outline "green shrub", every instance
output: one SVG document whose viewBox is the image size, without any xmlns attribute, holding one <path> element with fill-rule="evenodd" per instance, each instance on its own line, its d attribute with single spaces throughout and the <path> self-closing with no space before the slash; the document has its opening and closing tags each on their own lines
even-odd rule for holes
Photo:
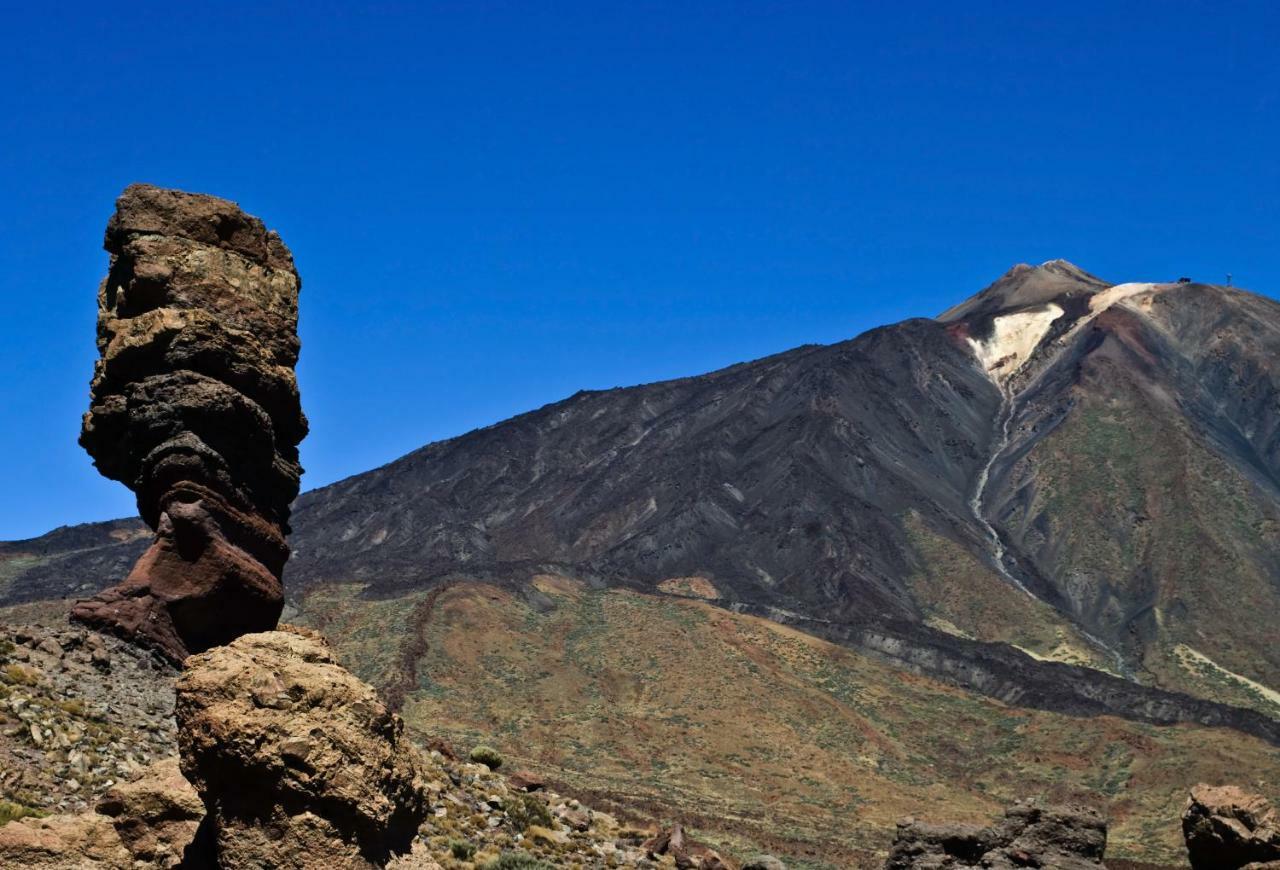
<svg viewBox="0 0 1280 870">
<path fill-rule="evenodd" d="M 455 859 L 462 861 L 468 860 L 472 858 L 476 851 L 475 845 L 466 840 L 458 839 L 449 840 L 449 848 L 452 855 Z"/>
<path fill-rule="evenodd" d="M 494 749 L 486 745 L 479 745 L 472 749 L 469 755 L 469 760 L 474 763 L 484 764 L 492 770 L 495 770 L 501 766 L 503 762 L 502 756 Z"/>
<path fill-rule="evenodd" d="M 20 804 L 0 799 L 0 825 L 3 825 L 10 821 L 32 816 L 37 817 L 44 815 L 43 811 Z"/>
<path fill-rule="evenodd" d="M 522 832 L 535 825 L 547 828 L 555 828 L 551 813 L 546 804 L 540 798 L 530 795 L 520 794 L 514 796 L 505 803 L 504 810 L 515 828 Z"/>
<path fill-rule="evenodd" d="M 480 870 L 554 870 L 549 865 L 526 852 L 516 852 L 508 851 L 502 853 L 499 857 L 483 864 Z"/>
<path fill-rule="evenodd" d="M 57 702 L 57 706 L 66 713 L 79 717 L 85 717 L 87 709 L 83 700 L 79 698 L 71 698 L 73 699 L 62 700 Z"/>
<path fill-rule="evenodd" d="M 0 674 L 6 682 L 17 685 L 34 686 L 38 683 L 39 679 L 35 673 L 24 668 L 20 665 L 13 663 L 4 666 Z"/>
</svg>

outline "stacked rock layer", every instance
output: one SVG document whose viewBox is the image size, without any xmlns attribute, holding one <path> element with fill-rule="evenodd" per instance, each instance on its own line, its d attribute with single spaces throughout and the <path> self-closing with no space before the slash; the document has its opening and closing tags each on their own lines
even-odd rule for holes
<svg viewBox="0 0 1280 870">
<path fill-rule="evenodd" d="M 157 536 L 123 583 L 75 606 L 74 618 L 151 644 L 175 660 L 251 632 L 275 627 L 283 605 L 281 575 L 289 552 L 285 541 L 291 504 L 299 489 L 298 445 L 307 432 L 294 371 L 298 356 L 297 307 L 300 282 L 290 253 L 277 234 L 227 200 L 135 184 L 124 191 L 106 230 L 105 248 L 111 255 L 110 269 L 99 290 L 98 360 L 80 441 L 104 476 L 126 483 L 136 494 L 139 512 Z"/>
</svg>

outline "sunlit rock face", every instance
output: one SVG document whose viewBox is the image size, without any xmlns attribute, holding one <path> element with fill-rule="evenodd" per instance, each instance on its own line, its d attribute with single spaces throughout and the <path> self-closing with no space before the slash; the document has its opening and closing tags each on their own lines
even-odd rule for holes
<svg viewBox="0 0 1280 870">
<path fill-rule="evenodd" d="M 139 511 L 156 536 L 125 581 L 76 606 L 73 617 L 153 645 L 174 659 L 277 624 L 283 601 L 280 577 L 289 552 L 285 542 L 290 506 L 298 491 L 301 471 L 296 447 L 308 431 L 293 370 L 298 358 L 297 305 L 300 282 L 290 253 L 278 236 L 228 200 L 135 184 L 124 191 L 106 230 L 105 248 L 111 255 L 110 271 L 99 288 L 98 359 L 80 441 L 105 476 L 125 483 L 136 493 Z"/>
</svg>

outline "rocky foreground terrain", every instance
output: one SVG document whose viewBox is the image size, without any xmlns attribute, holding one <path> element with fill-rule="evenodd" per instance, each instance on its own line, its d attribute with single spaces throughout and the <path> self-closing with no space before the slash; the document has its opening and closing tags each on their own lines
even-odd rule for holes
<svg viewBox="0 0 1280 870">
<path fill-rule="evenodd" d="M 465 759 L 438 739 L 431 748 L 415 746 L 372 689 L 336 664 L 324 638 L 303 628 L 253 634 L 189 659 L 179 674 L 160 657 L 91 631 L 34 625 L 5 629 L 3 699 L 19 726 L 0 730 L 4 793 L 26 801 L 1 803 L 0 866 L 118 870 L 137 868 L 385 867 L 401 870 L 440 868 L 680 867 L 710 870 L 784 870 L 789 865 L 770 855 L 736 857 L 699 842 L 679 825 L 659 826 L 636 815 L 627 820 L 558 794 L 536 773 L 515 769 L 488 747 L 474 747 Z M 1108 825 L 1095 809 L 1021 802 L 988 827 L 901 819 L 885 870 L 963 867 L 1125 868 L 1156 867 L 1119 861 L 1104 865 Z M 1237 788 L 1200 786 L 1193 791 L 1181 821 L 1193 868 L 1280 868 L 1280 821 L 1265 799 Z M 869 856 L 851 866 L 880 867 L 882 860 Z"/>
<path fill-rule="evenodd" d="M 679 850 L 655 842 L 662 833 L 650 823 L 631 824 L 555 793 L 535 774 L 504 770 L 499 754 L 480 750 L 472 762 L 441 743 L 423 751 L 382 739 L 393 721 L 371 689 L 331 663 L 323 639 L 302 633 L 256 634 L 190 664 L 177 689 L 185 737 L 179 742 L 173 707 L 179 672 L 153 654 L 92 631 L 33 625 L 6 628 L 0 641 L 6 662 L 0 687 L 0 709 L 6 710 L 0 741 L 4 820 L 20 819 L 0 827 L 0 866 L 132 868 L 182 866 L 357 866 L 360 852 L 325 854 L 324 842 L 367 827 L 383 854 L 369 862 L 403 868 L 506 866 L 596 867 L 673 865 L 678 853 L 692 856 L 693 866 L 716 867 L 708 852 L 691 839 Z M 232 798 L 272 811 L 310 852 L 306 861 L 290 853 L 289 837 L 276 827 L 268 843 L 258 842 L 227 818 L 235 814 Z M 225 844 L 216 857 L 197 840 L 206 807 L 177 764 L 184 744 L 183 770 L 214 797 Z M 309 807 L 321 806 L 351 829 L 328 828 L 325 837 L 308 839 Z M 403 857 L 386 853 L 399 823 Z M 398 787 L 386 790 L 386 769 L 399 766 Z M 252 828 L 270 828 L 250 812 Z"/>
</svg>

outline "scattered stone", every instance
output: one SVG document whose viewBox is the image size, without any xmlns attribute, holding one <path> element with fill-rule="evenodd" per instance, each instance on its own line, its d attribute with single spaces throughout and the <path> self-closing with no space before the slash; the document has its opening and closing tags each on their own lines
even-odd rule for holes
<svg viewBox="0 0 1280 870">
<path fill-rule="evenodd" d="M 1231 785 L 1217 787 L 1201 784 L 1193 788 L 1181 822 L 1190 862 L 1194 870 L 1232 870 L 1247 867 L 1251 870 L 1274 866 L 1280 868 L 1280 817 L 1265 798 Z"/>
<path fill-rule="evenodd" d="M 199 859 L 211 859 L 216 845 L 209 822 L 189 839 L 205 806 L 185 779 L 174 778 L 166 788 L 144 784 L 166 766 L 173 777 L 179 743 L 173 717 L 175 670 L 117 637 L 86 631 L 81 644 L 88 652 L 100 647 L 112 656 L 110 673 L 90 664 L 90 658 L 67 655 L 73 667 L 66 673 L 49 673 L 33 686 L 13 685 L 7 698 L 0 698 L 0 711 L 15 722 L 0 726 L 0 798 L 62 815 L 33 832 L 34 819 L 11 833 L 23 842 L 16 852 L 0 852 L 0 867 L 128 869 L 169 866 L 185 847 L 184 869 L 197 870 Z M 546 865 L 584 868 L 654 866 L 640 846 L 654 831 L 625 826 L 613 816 L 552 792 L 546 785 L 533 793 L 516 789 L 507 777 L 481 764 L 458 759 L 441 741 L 423 738 L 434 750 L 421 758 L 427 818 L 418 826 L 412 852 L 394 858 L 387 866 L 400 870 L 460 868 L 450 845 L 461 840 L 473 846 L 477 867 L 505 853 L 530 856 Z M 313 702 L 292 697 L 287 672 L 257 681 L 250 692 L 255 716 L 265 711 L 284 720 Z M 310 733 L 317 716 L 303 716 L 280 738 L 278 764 L 316 765 L 317 737 Z M 13 639 L 15 630 L 36 637 L 53 636 L 65 650 L 75 647 L 65 626 L 0 627 L 0 641 Z M 34 747 L 28 730 L 32 721 L 67 740 L 70 748 Z M 551 821 L 529 823 L 522 810 L 525 800 L 537 800 L 550 809 Z M 687 859 L 711 870 L 717 858 L 689 844 Z M 33 648 L 35 667 L 47 670 L 52 657 Z M 53 845 L 38 857 L 29 847 L 32 839 Z M 129 796 L 131 789 L 160 794 L 145 802 Z M 273 656 L 254 651 L 264 669 L 272 669 Z M 344 867 L 329 856 L 314 862 L 317 867 Z M 528 836 L 530 826 L 541 827 L 552 835 Z M 82 786 L 77 792 L 63 788 L 72 778 Z M 246 710 L 237 702 L 232 722 Z M 655 864 L 674 866 L 670 854 Z M 368 860 L 362 857 L 352 866 L 367 867 Z M 17 721 L 17 710 L 30 721 Z"/>
<path fill-rule="evenodd" d="M 1106 826 L 1100 815 L 1090 808 L 1075 806 L 1043 807 L 1033 802 L 1020 802 L 1007 810 L 1003 819 L 990 827 L 981 828 L 967 825 L 934 825 L 907 818 L 898 823 L 897 835 L 885 866 L 886 870 L 934 870 L 940 868 L 980 867 L 1004 870 L 1020 867 L 1041 867 L 1059 870 L 1096 870 L 1101 867 L 1106 846 Z"/>
<path fill-rule="evenodd" d="M 787 870 L 785 863 L 775 856 L 768 854 L 763 854 L 754 856 L 746 861 L 742 866 L 741 870 Z"/>
<path fill-rule="evenodd" d="M 91 387 L 91 404 L 80 439 L 101 473 L 134 489 L 140 514 L 157 536 L 123 583 L 73 607 L 73 618 L 156 647 L 174 662 L 246 633 L 274 628 L 284 603 L 280 577 L 289 552 L 285 540 L 291 503 L 300 488 L 297 445 L 306 433 L 294 370 L 298 355 L 297 304 L 300 282 L 290 254 L 278 235 L 225 199 L 133 184 L 119 197 L 104 240 L 112 262 L 98 293 L 99 360 Z"/>
</svg>

